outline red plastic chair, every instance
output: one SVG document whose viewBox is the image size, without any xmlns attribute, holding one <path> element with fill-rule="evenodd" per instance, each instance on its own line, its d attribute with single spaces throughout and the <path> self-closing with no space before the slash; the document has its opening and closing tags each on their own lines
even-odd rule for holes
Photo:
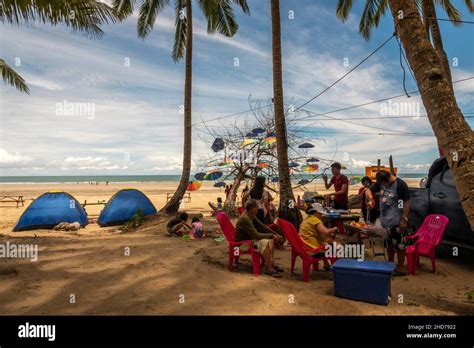
<svg viewBox="0 0 474 348">
<path fill-rule="evenodd" d="M 408 239 L 416 239 L 415 244 L 408 246 L 406 250 L 407 254 L 408 270 L 410 274 L 415 275 L 416 271 L 416 265 L 419 265 L 420 256 L 429 257 L 431 260 L 433 272 L 436 272 L 435 258 L 436 247 L 440 244 L 447 225 L 450 220 L 445 216 L 437 214 L 431 214 L 426 217 L 420 227 L 415 234 L 405 237 Z"/>
<path fill-rule="evenodd" d="M 251 255 L 252 262 L 255 276 L 258 276 L 260 273 L 260 265 L 263 259 L 261 254 L 253 249 L 252 240 L 246 240 L 238 242 L 235 241 L 235 229 L 230 219 L 227 214 L 223 212 L 219 212 L 216 216 L 217 221 L 218 221 L 223 232 L 229 244 L 229 251 L 228 268 L 231 272 L 233 267 L 234 262 L 238 264 L 240 255 L 247 254 Z M 243 251 L 238 247 L 244 244 L 248 244 L 248 250 Z"/>
<path fill-rule="evenodd" d="M 301 238 L 299 234 L 294 225 L 287 221 L 283 219 L 278 219 L 278 224 L 281 228 L 286 238 L 290 243 L 292 248 L 291 253 L 291 273 L 294 274 L 294 268 L 296 259 L 299 255 L 302 259 L 303 265 L 303 281 L 308 282 L 311 266 L 312 265 L 315 270 L 319 270 L 319 262 L 325 260 L 329 260 L 332 265 L 335 262 L 336 258 L 317 257 L 311 257 L 307 252 L 316 253 L 325 253 L 325 246 L 320 247 L 315 249 L 310 248 Z"/>
</svg>

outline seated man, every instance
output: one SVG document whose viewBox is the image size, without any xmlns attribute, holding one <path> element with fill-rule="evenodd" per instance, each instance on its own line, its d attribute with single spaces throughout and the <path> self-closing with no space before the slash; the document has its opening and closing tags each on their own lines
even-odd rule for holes
<svg viewBox="0 0 474 348">
<path fill-rule="evenodd" d="M 188 214 L 185 212 L 181 212 L 179 215 L 169 221 L 167 225 L 167 236 L 172 236 L 173 234 L 179 236 L 183 235 L 183 233 L 187 230 L 185 229 L 191 230 L 192 228 L 187 222 L 188 218 Z"/>
<path fill-rule="evenodd" d="M 304 243 L 310 248 L 315 249 L 323 246 L 327 243 L 331 243 L 334 236 L 338 229 L 338 227 L 328 228 L 320 221 L 320 215 L 324 210 L 320 203 L 314 203 L 306 209 L 308 216 L 301 224 L 299 234 Z M 313 257 L 320 257 L 324 256 L 324 251 L 320 252 L 320 253 L 314 254 L 308 253 Z M 330 266 L 327 260 L 324 260 L 324 269 L 329 271 Z"/>
<path fill-rule="evenodd" d="M 259 207 L 257 201 L 253 199 L 247 199 L 245 206 L 245 211 L 239 218 L 236 225 L 236 232 L 235 241 L 252 240 L 252 244 L 254 249 L 262 254 L 266 269 L 265 274 L 279 278 L 282 276 L 277 272 L 283 272 L 282 269 L 274 264 L 273 256 L 274 250 L 274 243 L 282 242 L 282 237 L 264 224 L 256 217 Z"/>
</svg>

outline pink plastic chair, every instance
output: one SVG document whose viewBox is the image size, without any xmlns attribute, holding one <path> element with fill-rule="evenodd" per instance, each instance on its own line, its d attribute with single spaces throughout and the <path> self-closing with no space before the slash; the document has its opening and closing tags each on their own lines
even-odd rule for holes
<svg viewBox="0 0 474 348">
<path fill-rule="evenodd" d="M 315 270 L 319 270 L 319 262 L 325 260 L 329 260 L 331 264 L 335 262 L 336 258 L 317 257 L 311 257 L 307 252 L 314 253 L 325 253 L 325 245 L 319 248 L 313 249 L 308 246 L 301 238 L 299 234 L 294 225 L 287 221 L 283 219 L 278 219 L 278 224 L 281 228 L 285 237 L 290 243 L 292 248 L 291 253 L 291 273 L 294 274 L 294 268 L 296 259 L 299 255 L 302 259 L 303 265 L 303 281 L 308 282 L 310 270 L 312 265 Z"/>
<path fill-rule="evenodd" d="M 230 219 L 227 214 L 223 212 L 219 212 L 216 216 L 217 221 L 218 221 L 223 232 L 229 244 L 229 251 L 228 268 L 231 272 L 233 267 L 234 262 L 238 264 L 240 255 L 247 254 L 251 255 L 252 262 L 255 276 L 258 276 L 260 273 L 260 265 L 262 261 L 262 255 L 258 252 L 253 249 L 252 240 L 246 240 L 238 242 L 235 241 L 235 229 Z M 239 246 L 244 244 L 248 244 L 248 250 L 244 251 L 240 250 Z"/>
<path fill-rule="evenodd" d="M 435 254 L 437 246 L 440 244 L 447 225 L 450 220 L 445 216 L 437 214 L 431 214 L 426 217 L 420 227 L 415 234 L 414 234 L 405 238 L 410 239 L 416 239 L 415 244 L 408 246 L 406 250 L 407 254 L 408 270 L 410 274 L 415 275 L 416 271 L 416 267 L 419 263 L 420 256 L 430 257 L 432 265 L 432 271 L 435 272 L 436 268 L 435 262 L 436 258 Z"/>
</svg>

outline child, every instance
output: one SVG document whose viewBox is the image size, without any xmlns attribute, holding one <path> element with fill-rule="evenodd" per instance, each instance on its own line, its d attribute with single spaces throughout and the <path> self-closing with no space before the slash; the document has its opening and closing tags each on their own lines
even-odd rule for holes
<svg viewBox="0 0 474 348">
<path fill-rule="evenodd" d="M 198 217 L 193 217 L 191 227 L 192 225 L 192 228 L 189 234 L 192 240 L 193 239 L 199 239 L 205 237 L 205 233 L 204 233 L 202 224 L 199 219 Z"/>
<path fill-rule="evenodd" d="M 217 209 L 218 211 L 222 211 L 223 209 L 223 204 L 222 199 L 223 198 L 219 197 L 217 199 Z"/>
<path fill-rule="evenodd" d="M 212 216 L 215 216 L 217 213 L 222 211 L 223 209 L 223 204 L 222 199 L 223 198 L 219 197 L 217 199 L 217 206 L 211 202 L 208 202 L 208 203 L 212 210 Z"/>
<path fill-rule="evenodd" d="M 186 222 L 188 219 L 188 214 L 185 212 L 181 212 L 178 216 L 170 220 L 167 225 L 167 236 L 171 237 L 174 234 L 178 236 L 182 235 L 186 229 L 186 228 L 190 230 L 193 228 L 188 224 Z"/>
</svg>

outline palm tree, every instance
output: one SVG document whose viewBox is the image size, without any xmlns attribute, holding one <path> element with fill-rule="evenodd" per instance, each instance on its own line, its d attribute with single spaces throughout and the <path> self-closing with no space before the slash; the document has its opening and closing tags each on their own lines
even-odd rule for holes
<svg viewBox="0 0 474 348">
<path fill-rule="evenodd" d="M 474 134 L 465 119 L 458 106 L 453 90 L 447 57 L 442 45 L 441 37 L 434 11 L 434 4 L 432 0 L 423 0 L 420 6 L 425 18 L 423 23 L 420 17 L 418 2 L 410 0 L 366 0 L 359 28 L 361 33 L 366 39 L 370 38 L 371 30 L 378 25 L 380 19 L 385 13 L 387 8 L 390 8 L 397 34 L 405 50 L 408 62 L 414 74 L 429 120 L 438 142 L 440 148 L 446 156 L 449 165 L 452 171 L 463 209 L 474 230 Z M 353 2 L 349 0 L 339 0 L 336 15 L 343 20 L 347 19 Z M 460 16 L 459 11 L 447 0 L 436 0 L 445 9 L 450 19 L 459 20 Z M 464 0 L 469 10 L 473 13 L 474 7 L 471 0 Z M 434 42 L 434 47 L 429 38 L 430 32 Z"/>
<path fill-rule="evenodd" d="M 106 4 L 99 1 L 89 0 L 57 0 L 53 1 L 41 0 L 0 0 L 0 20 L 2 23 L 6 22 L 13 25 L 25 25 L 38 21 L 42 23 L 48 23 L 55 25 L 62 23 L 72 28 L 74 32 L 82 32 L 92 38 L 99 38 L 104 34 L 100 26 L 117 20 L 115 12 L 111 7 Z M 0 69 L 3 80 L 6 84 L 16 87 L 19 91 L 24 92 L 29 94 L 29 89 L 22 77 L 2 59 L 0 59 Z"/>
<path fill-rule="evenodd" d="M 275 129 L 277 138 L 277 153 L 279 178 L 280 196 L 279 212 L 281 217 L 287 219 L 291 220 L 297 224 L 297 217 L 290 215 L 296 211 L 290 208 L 290 202 L 295 200 L 292 188 L 288 163 L 288 145 L 285 116 L 284 111 L 284 104 L 282 74 L 281 34 L 280 17 L 280 9 L 279 0 L 271 0 L 272 41 L 273 76 L 274 106 Z"/>
<path fill-rule="evenodd" d="M 178 210 L 190 178 L 192 145 L 192 52 L 193 38 L 192 15 L 192 0 L 175 0 L 175 38 L 172 53 L 173 62 L 178 62 L 185 56 L 184 110 L 184 135 L 183 166 L 180 182 L 173 196 L 161 210 L 168 214 L 175 214 Z M 207 21 L 207 29 L 208 33 L 218 32 L 226 36 L 232 36 L 238 31 L 238 25 L 235 19 L 232 5 L 230 0 L 197 0 L 198 5 Z M 137 33 L 140 38 L 146 38 L 152 29 L 157 15 L 171 2 L 168 0 L 142 0 L 137 21 Z M 120 14 L 122 18 L 132 14 L 136 0 L 114 0 L 112 5 Z M 249 14 L 249 9 L 246 0 L 233 0 L 233 2 L 241 7 L 245 14 Z"/>
</svg>

